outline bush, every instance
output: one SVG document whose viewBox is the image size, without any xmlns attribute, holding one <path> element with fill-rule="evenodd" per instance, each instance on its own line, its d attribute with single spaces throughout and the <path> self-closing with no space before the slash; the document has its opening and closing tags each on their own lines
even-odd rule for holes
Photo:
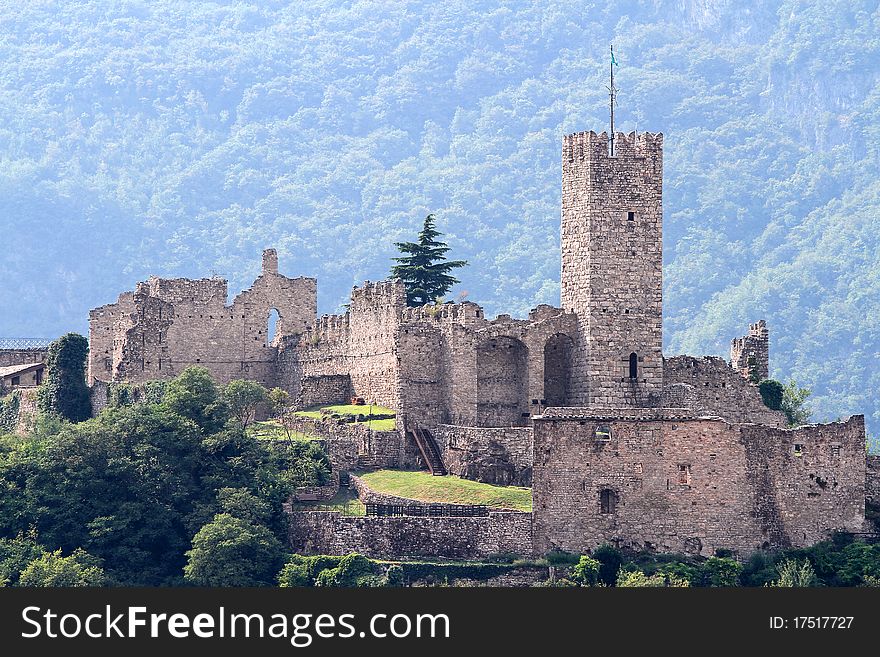
<svg viewBox="0 0 880 657">
<path fill-rule="evenodd" d="M 733 587 L 738 586 L 740 576 L 743 570 L 743 566 L 733 559 L 728 558 L 710 557 L 700 567 L 702 582 L 703 586 L 716 587 Z"/>
<path fill-rule="evenodd" d="M 560 550 L 554 550 L 546 554 L 545 559 L 549 565 L 573 565 L 579 562 L 580 555 Z"/>
<path fill-rule="evenodd" d="M 582 555 L 575 566 L 572 573 L 571 580 L 582 586 L 594 586 L 598 583 L 599 577 L 599 573 L 601 565 L 599 561 L 586 555 Z"/>
<path fill-rule="evenodd" d="M 764 404 L 769 408 L 777 411 L 781 410 L 782 406 L 784 387 L 779 381 L 771 379 L 767 379 L 760 382 L 758 386 L 759 391 Z"/>
<path fill-rule="evenodd" d="M 666 575 L 658 573 L 650 576 L 639 570 L 619 572 L 616 582 L 616 586 L 625 588 L 634 587 L 644 588 L 675 587 L 690 587 L 689 582 L 674 575 Z"/>
<path fill-rule="evenodd" d="M 616 584 L 618 573 L 623 562 L 623 555 L 618 549 L 606 544 L 599 547 L 593 551 L 592 557 L 600 562 L 599 579 L 607 586 L 613 586 Z"/>
</svg>

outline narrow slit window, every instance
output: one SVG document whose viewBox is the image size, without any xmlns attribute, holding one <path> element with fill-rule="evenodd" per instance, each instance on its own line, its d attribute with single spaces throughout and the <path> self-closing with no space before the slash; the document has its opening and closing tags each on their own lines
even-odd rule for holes
<svg viewBox="0 0 880 657">
<path fill-rule="evenodd" d="M 629 379 L 638 379 L 638 357 L 636 353 L 631 353 L 629 357 Z"/>
<path fill-rule="evenodd" d="M 600 513 L 606 515 L 615 513 L 618 500 L 615 492 L 610 489 L 604 489 L 600 491 Z"/>
</svg>

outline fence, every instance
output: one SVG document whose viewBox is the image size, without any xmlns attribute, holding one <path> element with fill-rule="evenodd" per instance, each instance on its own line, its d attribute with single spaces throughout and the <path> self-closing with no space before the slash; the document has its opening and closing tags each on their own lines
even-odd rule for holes
<svg viewBox="0 0 880 657">
<path fill-rule="evenodd" d="M 489 515 L 488 507 L 480 505 L 427 504 L 415 504 L 409 505 L 395 504 L 366 503 L 366 516 L 420 516 L 443 517 L 485 517 Z"/>
<path fill-rule="evenodd" d="M 47 349 L 52 340 L 35 338 L 0 338 L 0 349 L 5 350 L 16 350 Z"/>
</svg>

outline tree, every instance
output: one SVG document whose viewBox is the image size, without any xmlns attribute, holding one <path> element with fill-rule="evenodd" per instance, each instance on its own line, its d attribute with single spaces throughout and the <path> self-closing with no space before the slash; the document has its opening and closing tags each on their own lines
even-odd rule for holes
<svg viewBox="0 0 880 657">
<path fill-rule="evenodd" d="M 812 565 L 808 559 L 804 559 L 803 563 L 790 559 L 777 566 L 779 577 L 771 586 L 778 587 L 799 588 L 816 586 L 817 579 Z"/>
<path fill-rule="evenodd" d="M 194 584 L 205 586 L 232 586 L 236 587 L 273 585 L 283 560 L 283 550 L 280 542 L 266 527 L 254 524 L 226 513 L 214 515 L 213 520 L 201 528 L 192 540 L 192 549 L 187 552 L 188 561 L 184 569 L 184 579 Z"/>
<path fill-rule="evenodd" d="M 193 366 L 187 368 L 178 376 L 169 382 L 165 390 L 163 404 L 171 411 L 194 421 L 209 434 L 218 430 L 226 421 L 228 414 L 228 409 L 220 396 L 216 385 L 207 369 L 201 367 Z"/>
<path fill-rule="evenodd" d="M 268 400 L 269 394 L 265 387 L 253 381 L 239 379 L 229 382 L 223 390 L 223 398 L 232 416 L 236 418 L 244 429 L 253 421 L 257 407 Z"/>
<path fill-rule="evenodd" d="M 789 426 L 794 427 L 803 425 L 808 423 L 812 414 L 812 409 L 805 404 L 811 394 L 811 390 L 807 388 L 801 388 L 795 380 L 791 380 L 784 385 L 781 409 L 785 414 L 788 420 Z"/>
<path fill-rule="evenodd" d="M 35 541 L 35 532 L 30 532 L 29 536 L 22 533 L 12 539 L 0 538 L 0 586 L 13 586 L 17 584 L 21 572 L 33 561 L 41 557 L 46 551 Z"/>
<path fill-rule="evenodd" d="M 711 557 L 703 563 L 701 567 L 703 582 L 706 586 L 713 587 L 734 587 L 738 585 L 740 576 L 743 570 L 742 565 L 732 558 L 727 558 Z"/>
<path fill-rule="evenodd" d="M 107 584 L 104 572 L 95 558 L 82 550 L 78 549 L 65 558 L 60 550 L 44 554 L 40 557 L 30 562 L 22 572 L 18 584 L 23 587 L 95 587 Z"/>
<path fill-rule="evenodd" d="M 598 560 L 592 558 L 586 555 L 582 555 L 573 570 L 571 579 L 582 586 L 595 586 L 599 579 L 599 575 L 601 564 Z"/>
<path fill-rule="evenodd" d="M 781 410 L 782 406 L 784 391 L 784 387 L 779 381 L 771 379 L 767 379 L 760 382 L 758 387 L 764 404 L 772 410 Z"/>
<path fill-rule="evenodd" d="M 454 284 L 460 282 L 448 272 L 466 265 L 466 261 L 446 261 L 446 253 L 451 249 L 443 242 L 436 239 L 443 235 L 434 228 L 435 217 L 430 213 L 425 219 L 417 242 L 396 242 L 395 245 L 404 256 L 392 259 L 399 264 L 392 267 L 391 275 L 402 280 L 406 290 L 407 305 L 412 306 L 420 306 L 431 303 L 444 296 Z"/>
<path fill-rule="evenodd" d="M 89 418 L 91 414 L 90 395 L 85 378 L 86 361 L 89 349 L 87 338 L 75 333 L 69 333 L 50 343 L 46 361 L 47 374 L 45 383 L 41 387 L 38 399 L 40 410 L 46 413 L 53 413 L 72 422 L 80 422 Z"/>
</svg>

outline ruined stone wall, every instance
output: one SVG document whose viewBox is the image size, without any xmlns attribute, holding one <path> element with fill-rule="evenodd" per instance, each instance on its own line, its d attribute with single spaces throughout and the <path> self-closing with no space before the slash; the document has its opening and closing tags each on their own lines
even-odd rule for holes
<svg viewBox="0 0 880 657">
<path fill-rule="evenodd" d="M 754 423 L 784 428 L 787 423 L 783 413 L 769 409 L 763 402 L 757 387 L 731 368 L 723 358 L 710 356 L 704 357 L 676 356 L 664 360 L 664 374 L 663 407 L 689 408 L 702 415 L 716 415 L 734 423 Z"/>
<path fill-rule="evenodd" d="M 289 546 L 299 554 L 331 554 L 340 555 L 355 552 L 376 558 L 407 557 L 442 557 L 452 559 L 482 559 L 497 553 L 513 553 L 525 556 L 532 554 L 531 533 L 531 514 L 519 512 L 490 512 L 489 517 L 362 517 L 344 516 L 335 512 L 297 512 L 290 513 Z"/>
<path fill-rule="evenodd" d="M 880 455 L 869 455 L 866 460 L 866 502 L 880 507 Z"/>
<path fill-rule="evenodd" d="M 33 349 L 0 349 L 0 367 L 41 362 L 45 362 L 48 350 L 44 348 L 35 348 Z"/>
<path fill-rule="evenodd" d="M 401 280 L 366 284 L 352 291 L 350 310 L 349 372 L 355 394 L 367 400 L 396 410 L 400 408 L 399 399 L 399 365 L 396 347 L 401 317 L 405 304 L 405 290 Z"/>
<path fill-rule="evenodd" d="M 434 435 L 440 449 L 443 461 L 449 473 L 465 478 L 498 485 L 530 486 L 532 477 L 533 431 L 530 427 L 485 428 L 448 425 L 439 425 L 434 430 Z"/>
<path fill-rule="evenodd" d="M 399 410 L 400 400 L 397 342 L 405 301 L 405 294 L 402 281 L 366 282 L 363 287 L 353 289 L 349 311 L 343 315 L 324 316 L 317 321 L 313 329 L 305 332 L 300 338 L 281 341 L 278 357 L 279 384 L 296 399 L 302 395 L 302 380 L 307 377 L 342 375 L 350 377 L 353 394 L 373 403 Z"/>
<path fill-rule="evenodd" d="M 759 520 L 761 530 L 770 535 L 769 543 L 802 547 L 827 539 L 833 530 L 863 532 L 865 524 L 866 472 L 864 415 L 855 415 L 844 421 L 803 426 L 792 430 L 745 424 L 740 429 L 741 441 L 745 449 L 749 487 L 753 494 L 752 507 Z"/>
<path fill-rule="evenodd" d="M 305 408 L 330 405 L 348 404 L 352 396 L 352 389 L 351 378 L 347 375 L 324 375 L 303 377 L 301 381 L 300 405 Z"/>
<path fill-rule="evenodd" d="M 749 326 L 749 335 L 732 339 L 730 351 L 731 367 L 747 380 L 751 379 L 753 371 L 759 380 L 763 380 L 769 378 L 769 332 L 763 319 Z"/>
<path fill-rule="evenodd" d="M 299 334 L 312 326 L 316 312 L 316 280 L 309 278 L 288 278 L 277 273 L 277 257 L 271 249 L 264 253 L 264 269 L 252 286 L 238 295 L 230 305 L 226 305 L 228 283 L 221 279 L 163 279 L 155 277 L 137 285 L 135 292 L 122 294 L 117 303 L 95 309 L 90 314 L 90 380 L 138 382 L 174 377 L 188 366 L 199 365 L 207 368 L 219 384 L 238 378 L 254 380 L 268 386 L 275 385 L 277 348 L 282 336 Z M 270 341 L 268 319 L 273 308 L 279 314 L 274 336 Z"/>
<path fill-rule="evenodd" d="M 561 291 L 562 307 L 578 314 L 578 326 L 572 383 L 572 404 L 599 407 L 656 406 L 663 386 L 662 343 L 662 134 L 616 134 L 614 156 L 609 156 L 608 136 L 590 131 L 565 136 L 562 155 Z M 630 355 L 635 357 L 631 376 Z"/>
<path fill-rule="evenodd" d="M 641 416 L 616 409 L 603 416 L 585 409 L 551 409 L 544 417 L 535 419 L 535 460 L 533 472 L 534 534 L 536 552 L 543 553 L 554 548 L 577 552 L 608 543 L 639 549 L 712 555 L 716 549 L 731 549 L 744 556 L 760 548 L 812 545 L 835 530 L 860 531 L 864 520 L 864 424 L 861 415 L 844 422 L 790 430 L 750 425 L 733 425 L 719 419 L 698 417 L 682 409 L 645 410 Z M 794 455 L 795 445 L 801 445 L 801 456 Z"/>
<path fill-rule="evenodd" d="M 451 412 L 450 401 L 454 384 L 449 369 L 449 341 L 446 334 L 438 327 L 439 319 L 431 318 L 427 321 L 408 321 L 402 324 L 398 337 L 397 351 L 399 360 L 399 382 L 400 406 L 410 421 L 429 427 L 448 420 Z"/>
</svg>

